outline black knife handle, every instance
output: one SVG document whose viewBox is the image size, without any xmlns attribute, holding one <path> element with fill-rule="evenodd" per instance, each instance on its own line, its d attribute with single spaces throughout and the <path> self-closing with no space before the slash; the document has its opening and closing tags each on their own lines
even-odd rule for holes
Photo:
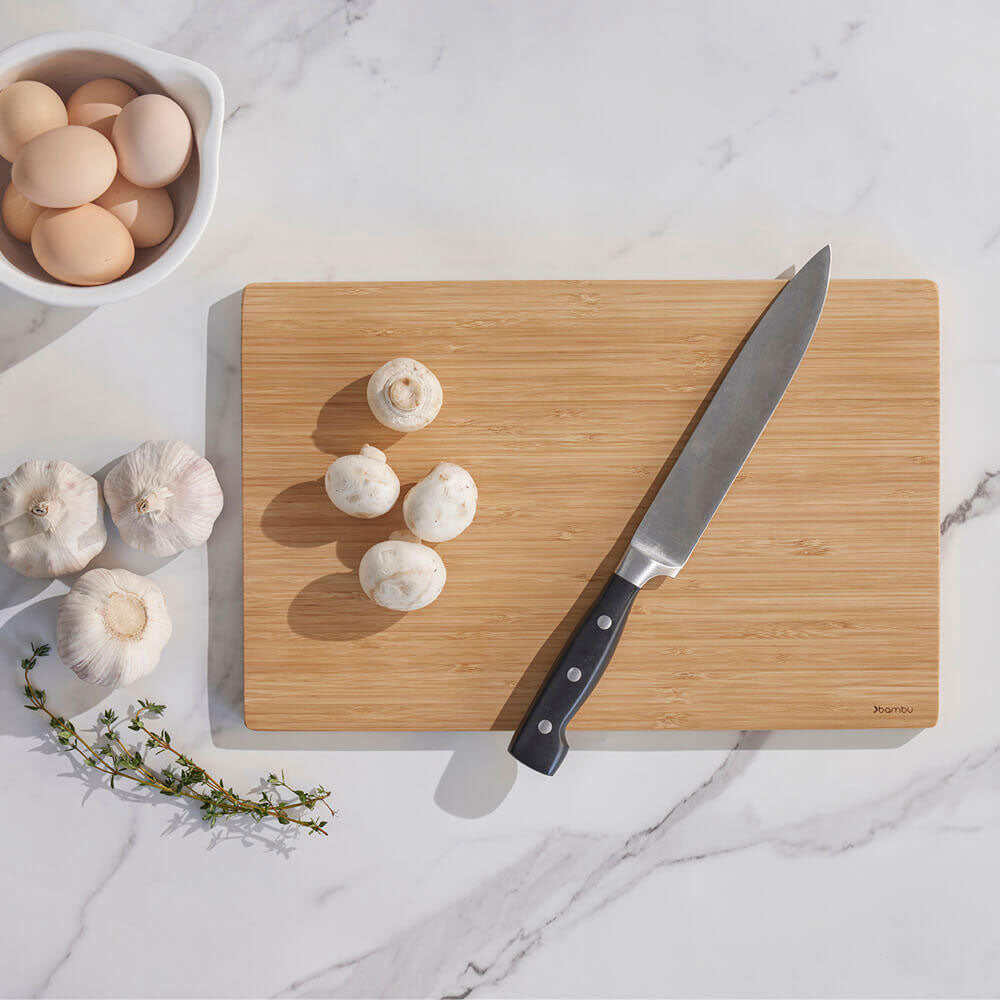
<svg viewBox="0 0 1000 1000">
<path fill-rule="evenodd" d="M 639 588 L 615 574 L 575 632 L 560 658 L 550 670 L 508 748 L 514 758 L 542 774 L 553 775 L 569 750 L 564 733 L 568 724 L 598 683 L 616 648 Z"/>
</svg>

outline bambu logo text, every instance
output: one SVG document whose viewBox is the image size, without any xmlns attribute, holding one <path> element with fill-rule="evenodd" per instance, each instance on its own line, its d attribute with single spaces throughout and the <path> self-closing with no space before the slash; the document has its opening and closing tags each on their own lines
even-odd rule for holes
<svg viewBox="0 0 1000 1000">
<path fill-rule="evenodd" d="M 886 706 L 878 705 L 873 705 L 873 714 L 912 714 L 914 710 L 912 706 L 906 705 L 890 705 Z"/>
</svg>

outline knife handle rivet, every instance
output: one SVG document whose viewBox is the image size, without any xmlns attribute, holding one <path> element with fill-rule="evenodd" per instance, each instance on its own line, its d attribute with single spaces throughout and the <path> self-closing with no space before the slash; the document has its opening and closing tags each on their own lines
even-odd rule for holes
<svg viewBox="0 0 1000 1000">
<path fill-rule="evenodd" d="M 599 629 L 606 630 L 610 628 L 612 624 L 612 618 L 606 615 L 601 615 L 597 620 L 597 625 Z"/>
<path fill-rule="evenodd" d="M 551 721 L 547 719 L 543 719 L 538 724 L 538 729 L 541 734 L 546 735 L 552 731 L 552 725 Z"/>
<path fill-rule="evenodd" d="M 570 667 L 567 672 L 567 677 L 570 682 L 578 682 L 582 676 L 580 669 L 576 667 Z"/>
</svg>

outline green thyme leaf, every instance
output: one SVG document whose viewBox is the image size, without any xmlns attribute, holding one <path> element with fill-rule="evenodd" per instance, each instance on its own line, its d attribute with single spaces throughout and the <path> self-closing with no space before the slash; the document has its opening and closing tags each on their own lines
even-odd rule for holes
<svg viewBox="0 0 1000 1000">
<path fill-rule="evenodd" d="M 298 810 L 313 810 L 321 802 L 333 817 L 333 810 L 326 801 L 330 793 L 320 786 L 310 793 L 287 785 L 284 772 L 270 772 L 264 783 L 285 788 L 294 797 L 284 801 L 280 793 L 273 797 L 266 789 L 257 791 L 257 798 L 240 795 L 221 779 L 216 779 L 186 756 L 172 749 L 170 733 L 164 729 L 159 734 L 147 728 L 142 720 L 144 716 L 163 716 L 167 706 L 142 699 L 138 701 L 139 708 L 129 718 L 127 729 L 145 734 L 144 748 L 158 754 L 167 751 L 174 756 L 178 772 L 172 763 L 159 770 L 144 760 L 141 744 L 129 749 L 121 742 L 115 727 L 122 721 L 113 709 L 105 709 L 97 717 L 94 746 L 78 734 L 73 721 L 52 712 L 45 704 L 45 691 L 32 685 L 29 674 L 36 665 L 36 658 L 47 656 L 51 650 L 48 644 L 32 645 L 32 656 L 19 661 L 25 680 L 23 691 L 28 702 L 24 707 L 32 712 L 42 711 L 49 717 L 48 725 L 62 751 L 79 754 L 84 764 L 108 774 L 110 787 L 114 788 L 117 779 L 126 778 L 140 786 L 169 797 L 183 796 L 196 803 L 208 825 L 213 828 L 219 818 L 249 814 L 257 823 L 271 818 L 283 826 L 294 824 L 325 836 L 327 822 L 305 817 Z"/>
</svg>

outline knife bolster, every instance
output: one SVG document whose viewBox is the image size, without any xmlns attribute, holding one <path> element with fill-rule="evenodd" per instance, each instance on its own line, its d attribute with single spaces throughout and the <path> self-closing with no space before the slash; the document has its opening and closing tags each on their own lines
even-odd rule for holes
<svg viewBox="0 0 1000 1000">
<path fill-rule="evenodd" d="M 616 571 L 617 575 L 629 581 L 636 587 L 640 588 L 651 579 L 658 576 L 676 577 L 682 567 L 678 566 L 671 566 L 653 559 L 630 545 Z"/>
</svg>

